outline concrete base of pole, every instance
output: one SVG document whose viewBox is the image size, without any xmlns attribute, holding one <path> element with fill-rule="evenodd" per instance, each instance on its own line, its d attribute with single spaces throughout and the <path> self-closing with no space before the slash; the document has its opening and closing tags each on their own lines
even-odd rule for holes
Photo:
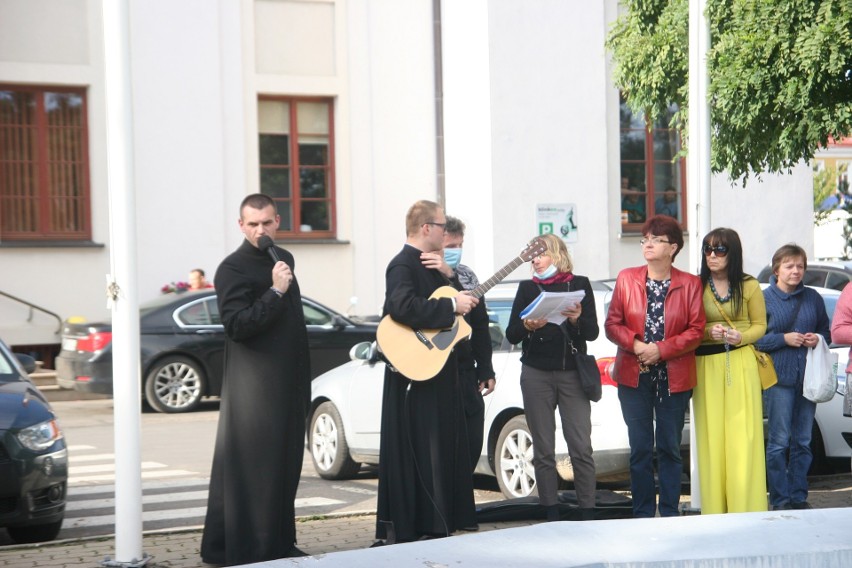
<svg viewBox="0 0 852 568">
<path fill-rule="evenodd" d="M 99 565 L 107 567 L 136 568 L 143 567 L 154 558 L 146 553 L 143 553 L 143 557 L 142 560 L 138 560 L 134 559 L 128 562 L 122 562 L 114 560 L 107 556 Z"/>
</svg>

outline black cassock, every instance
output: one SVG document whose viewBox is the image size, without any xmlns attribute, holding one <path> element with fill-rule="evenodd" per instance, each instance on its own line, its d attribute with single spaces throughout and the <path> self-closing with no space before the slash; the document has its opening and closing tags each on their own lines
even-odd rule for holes
<svg viewBox="0 0 852 568">
<path fill-rule="evenodd" d="M 425 535 L 436 536 L 448 535 L 458 529 L 476 526 L 476 519 L 471 468 L 464 419 L 464 411 L 458 381 L 456 356 L 453 352 L 438 376 L 426 381 L 411 381 L 389 369 L 385 372 L 382 408 L 376 538 L 388 539 L 387 522 L 392 523 L 397 542 L 413 541 Z M 403 249 L 390 263 L 386 272 L 386 294 L 384 313 L 399 322 L 415 329 L 432 329 L 452 326 L 454 316 L 451 299 L 427 300 L 436 289 L 449 283 L 438 271 L 425 268 L 420 261 L 421 251 L 406 244 Z"/>
<path fill-rule="evenodd" d="M 217 434 L 210 484 L 207 513 L 201 546 L 201 559 L 210 564 L 235 565 L 277 559 L 287 555 L 296 540 L 294 503 L 303 461 L 306 416 L 310 398 L 310 367 L 307 336 L 298 284 L 295 278 L 282 298 L 271 290 L 273 262 L 267 253 L 245 242 L 219 265 L 215 277 L 219 308 L 226 335 L 224 374 Z M 277 247 L 279 257 L 295 271 L 292 254 Z"/>
</svg>

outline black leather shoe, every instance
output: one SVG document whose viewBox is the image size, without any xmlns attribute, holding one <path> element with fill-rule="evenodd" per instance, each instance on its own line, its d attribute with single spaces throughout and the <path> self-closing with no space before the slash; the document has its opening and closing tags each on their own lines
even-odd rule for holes
<svg viewBox="0 0 852 568">
<path fill-rule="evenodd" d="M 595 508 L 580 508 L 581 518 L 582 521 L 586 521 L 595 520 Z"/>
<path fill-rule="evenodd" d="M 792 509 L 798 510 L 807 509 L 812 509 L 813 507 L 806 501 L 802 502 L 793 502 L 791 505 Z"/>
<path fill-rule="evenodd" d="M 777 506 L 773 506 L 772 510 L 774 511 L 783 510 L 791 510 L 794 508 L 792 504 L 788 502 L 782 505 Z"/>
</svg>

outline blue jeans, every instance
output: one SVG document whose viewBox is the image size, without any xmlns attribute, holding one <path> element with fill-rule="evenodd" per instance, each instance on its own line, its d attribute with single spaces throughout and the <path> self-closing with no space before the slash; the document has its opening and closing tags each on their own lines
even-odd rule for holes
<svg viewBox="0 0 852 568">
<path fill-rule="evenodd" d="M 659 486 L 659 516 L 677 516 L 679 503 L 683 468 L 680 450 L 685 414 L 692 391 L 669 394 L 664 393 L 661 399 L 656 396 L 656 388 L 651 380 L 640 377 L 638 388 L 634 388 L 618 385 L 618 391 L 623 417 L 627 426 L 630 448 L 630 469 L 633 516 L 637 518 L 654 517 L 657 509 L 654 475 L 653 453 L 656 439 L 657 466 Z M 653 422 L 656 414 L 656 428 Z"/>
<path fill-rule="evenodd" d="M 802 397 L 802 385 L 794 386 L 783 386 L 779 384 L 764 391 L 764 405 L 768 418 L 769 432 L 766 450 L 768 486 L 771 506 L 775 508 L 794 503 L 806 502 L 808 493 L 807 474 L 812 461 L 811 442 L 816 404 Z"/>
</svg>

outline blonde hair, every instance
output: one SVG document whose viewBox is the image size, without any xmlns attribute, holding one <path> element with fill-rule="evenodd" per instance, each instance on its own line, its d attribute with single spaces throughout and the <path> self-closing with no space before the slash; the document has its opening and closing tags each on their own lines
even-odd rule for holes
<svg viewBox="0 0 852 568">
<path fill-rule="evenodd" d="M 407 236 L 411 237 L 417 234 L 421 226 L 427 223 L 434 222 L 437 211 L 442 207 L 434 202 L 426 200 L 420 200 L 411 206 L 406 215 L 406 228 Z"/>
<path fill-rule="evenodd" d="M 552 233 L 551 234 L 541 235 L 540 237 L 546 244 L 546 254 L 551 257 L 553 263 L 557 268 L 559 272 L 573 272 L 573 262 L 571 257 L 563 240 Z M 535 272 L 535 268 L 531 266 L 532 272 Z"/>
</svg>

